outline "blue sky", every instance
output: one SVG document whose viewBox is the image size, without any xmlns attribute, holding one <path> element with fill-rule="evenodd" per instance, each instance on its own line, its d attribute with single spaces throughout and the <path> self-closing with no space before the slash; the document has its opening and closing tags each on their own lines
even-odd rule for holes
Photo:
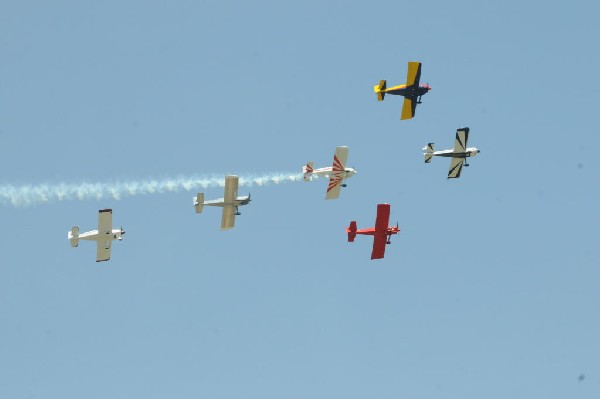
<svg viewBox="0 0 600 399">
<path fill-rule="evenodd" d="M 0 397 L 21 398 L 234 398 L 408 397 L 413 398 L 594 398 L 600 390 L 600 356 L 598 216 L 597 108 L 599 91 L 598 6 L 589 1 L 550 4 L 541 2 L 371 2 L 360 5 L 337 1 L 269 2 L 29 2 L 0 3 L 0 186 L 95 182 L 236 174 L 295 173 L 309 160 L 326 167 L 336 145 L 350 146 L 349 164 L 358 170 L 338 201 L 324 201 L 325 181 L 300 182 L 249 188 L 254 202 L 244 208 L 233 231 L 219 232 L 219 211 L 192 212 L 193 190 L 114 199 L 57 201 L 29 207 L 0 206 L 0 354 Z M 114 224 L 128 230 L 124 241 L 114 244 L 112 261 L 96 265 L 93 244 L 71 248 L 65 236 L 72 225 L 94 230 L 99 208 L 113 207 Z M 405 82 L 407 61 L 423 61 L 422 81 L 432 86 L 412 121 L 400 121 L 401 98 L 389 96 L 379 104 L 371 87 L 383 78 L 391 85 Z M 392 219 L 401 229 L 381 262 L 369 261 L 371 242 L 366 236 L 349 245 L 344 229 L 352 219 L 361 227 L 372 227 L 377 202 L 392 203 Z M 471 127 L 470 144 L 482 150 L 459 180 L 446 180 L 448 160 L 424 164 L 421 149 L 429 141 L 450 149 L 456 128 Z M 207 197 L 222 197 L 222 189 L 208 188 Z"/>
</svg>

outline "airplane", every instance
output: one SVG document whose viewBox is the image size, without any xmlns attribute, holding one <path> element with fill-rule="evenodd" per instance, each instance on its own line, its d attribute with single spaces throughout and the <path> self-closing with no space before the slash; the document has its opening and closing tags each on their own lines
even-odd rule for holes
<svg viewBox="0 0 600 399">
<path fill-rule="evenodd" d="M 123 241 L 123 236 L 126 232 L 123 228 L 117 229 L 112 229 L 112 209 L 101 209 L 99 213 L 98 229 L 82 233 L 79 232 L 79 227 L 75 226 L 68 233 L 68 238 L 70 241 L 72 247 L 78 247 L 79 240 L 91 240 L 97 242 L 97 255 L 96 262 L 108 261 L 110 259 L 111 251 L 111 244 L 113 240 Z"/>
<path fill-rule="evenodd" d="M 398 224 L 395 226 L 388 226 L 390 213 L 390 204 L 384 203 L 377 205 L 377 213 L 375 227 L 358 230 L 357 227 L 356 221 L 351 221 L 349 226 L 346 230 L 348 237 L 348 242 L 353 242 L 357 234 L 362 235 L 370 235 L 374 237 L 371 260 L 384 258 L 385 250 L 387 244 L 391 244 L 391 236 L 396 234 L 400 231 Z"/>
<path fill-rule="evenodd" d="M 452 158 L 447 179 L 460 177 L 463 165 L 468 168 L 467 158 L 476 156 L 480 151 L 479 149 L 472 147 L 467 147 L 469 133 L 470 129 L 467 127 L 457 129 L 454 147 L 455 148 L 441 151 L 435 151 L 434 143 L 428 143 L 426 147 L 423 147 L 425 163 L 430 163 L 433 156 L 450 157 Z"/>
<path fill-rule="evenodd" d="M 421 85 L 419 84 L 421 72 L 421 62 L 408 62 L 408 68 L 406 84 L 386 88 L 386 80 L 381 80 L 379 84 L 374 86 L 374 91 L 377 95 L 377 101 L 384 101 L 385 94 L 398 95 L 404 96 L 404 99 L 401 116 L 401 120 L 411 119 L 414 117 L 417 104 L 421 104 L 421 97 L 426 94 L 431 90 L 430 84 Z"/>
<path fill-rule="evenodd" d="M 221 230 L 227 230 L 233 228 L 235 223 L 235 216 L 241 214 L 238 209 L 239 206 L 246 205 L 251 201 L 251 195 L 237 197 L 238 189 L 239 177 L 234 175 L 227 175 L 225 179 L 224 198 L 214 200 L 204 201 L 204 193 L 198 193 L 196 197 L 193 198 L 195 210 L 196 213 L 201 213 L 203 209 L 203 206 L 218 206 L 223 208 L 222 213 Z"/>
<path fill-rule="evenodd" d="M 347 187 L 345 180 L 358 172 L 354 168 L 345 168 L 349 149 L 345 146 L 336 147 L 333 160 L 333 166 L 316 169 L 314 169 L 312 160 L 304 166 L 302 170 L 304 181 L 310 181 L 315 176 L 319 177 L 322 176 L 329 178 L 329 185 L 328 185 L 325 198 L 328 199 L 336 199 L 340 196 L 341 187 Z"/>
</svg>

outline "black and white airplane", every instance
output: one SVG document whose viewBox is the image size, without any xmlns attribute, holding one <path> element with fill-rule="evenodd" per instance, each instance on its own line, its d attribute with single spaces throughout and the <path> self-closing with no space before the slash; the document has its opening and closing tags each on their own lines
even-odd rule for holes
<svg viewBox="0 0 600 399">
<path fill-rule="evenodd" d="M 423 148 L 424 152 L 424 157 L 425 163 L 430 163 L 434 156 L 447 157 L 452 158 L 447 179 L 460 177 L 463 165 L 468 167 L 467 158 L 476 156 L 481 151 L 474 147 L 467 147 L 469 133 L 470 129 L 466 127 L 457 129 L 455 143 L 453 149 L 439 151 L 435 151 L 434 147 L 434 143 L 428 143 L 426 147 Z"/>
</svg>

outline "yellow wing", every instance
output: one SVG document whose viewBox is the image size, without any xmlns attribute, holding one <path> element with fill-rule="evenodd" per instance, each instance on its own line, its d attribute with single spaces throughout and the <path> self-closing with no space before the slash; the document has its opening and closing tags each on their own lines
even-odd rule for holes
<svg viewBox="0 0 600 399">
<path fill-rule="evenodd" d="M 421 67 L 421 63 L 419 62 L 408 62 L 408 68 L 406 86 L 418 85 L 420 80 Z"/>
<path fill-rule="evenodd" d="M 404 98 L 404 99 L 401 116 L 401 120 L 412 119 L 414 115 L 414 104 L 415 100 L 412 100 L 408 98 Z"/>
</svg>

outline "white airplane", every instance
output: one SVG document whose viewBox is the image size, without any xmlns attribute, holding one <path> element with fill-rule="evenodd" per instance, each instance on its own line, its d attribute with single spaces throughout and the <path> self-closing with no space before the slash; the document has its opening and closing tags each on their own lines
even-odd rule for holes
<svg viewBox="0 0 600 399">
<path fill-rule="evenodd" d="M 466 127 L 464 128 L 457 129 L 455 143 L 453 149 L 439 151 L 435 151 L 434 147 L 434 143 L 428 143 L 426 147 L 423 147 L 425 163 L 430 163 L 433 156 L 450 157 L 452 158 L 447 179 L 460 177 L 461 172 L 463 165 L 468 168 L 467 158 L 476 156 L 480 151 L 479 149 L 472 147 L 468 148 L 467 145 L 470 128 Z"/>
<path fill-rule="evenodd" d="M 348 155 L 348 147 L 344 146 L 336 147 L 333 161 L 333 165 L 329 167 L 314 169 L 312 160 L 303 167 L 302 171 L 304 175 L 304 181 L 310 181 L 315 176 L 319 177 L 322 176 L 329 178 L 329 183 L 325 198 L 328 199 L 336 199 L 340 196 L 341 187 L 346 187 L 345 180 L 358 172 L 354 169 L 345 167 Z"/>
<path fill-rule="evenodd" d="M 238 189 L 239 177 L 234 175 L 225 176 L 224 198 L 214 200 L 204 201 L 204 193 L 198 193 L 196 197 L 193 198 L 195 210 L 196 213 L 201 213 L 204 206 L 218 206 L 223 208 L 222 213 L 221 230 L 225 230 L 233 228 L 235 223 L 235 216 L 240 214 L 238 207 L 243 205 L 247 205 L 251 200 L 250 195 L 237 197 Z"/>
<path fill-rule="evenodd" d="M 101 209 L 99 213 L 98 230 L 94 230 L 79 234 L 79 227 L 75 226 L 68 233 L 68 238 L 70 241 L 72 247 L 77 247 L 79 243 L 79 240 L 91 240 L 97 242 L 97 255 L 96 262 L 107 261 L 110 259 L 111 249 L 111 242 L 114 240 L 123 240 L 123 236 L 125 233 L 125 229 L 112 229 L 112 209 Z"/>
</svg>

